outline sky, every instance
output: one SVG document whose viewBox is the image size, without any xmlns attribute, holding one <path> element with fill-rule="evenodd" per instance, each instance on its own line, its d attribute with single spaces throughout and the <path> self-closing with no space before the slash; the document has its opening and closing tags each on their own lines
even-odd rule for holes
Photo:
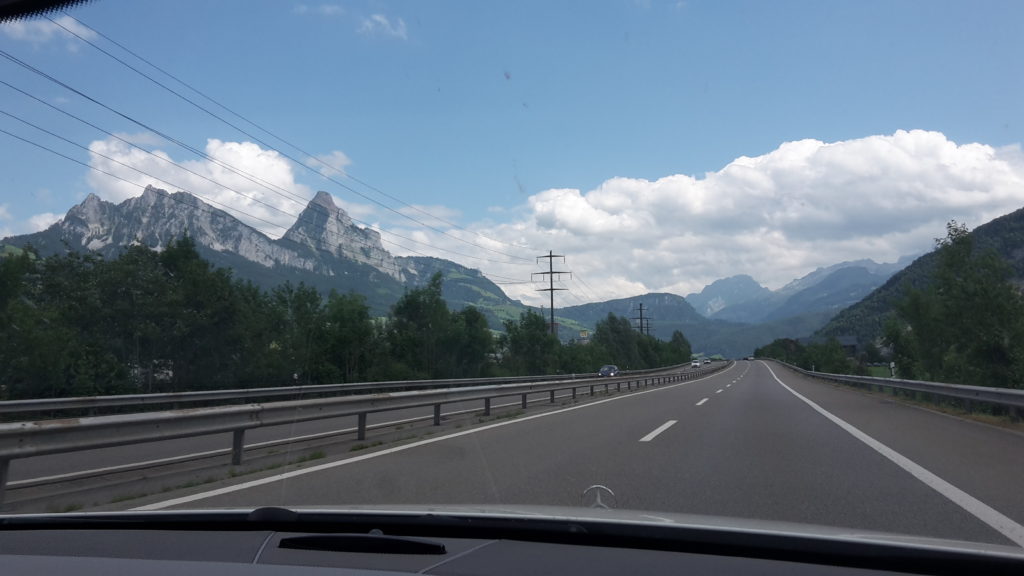
<svg viewBox="0 0 1024 576">
<path fill-rule="evenodd" d="M 1024 3 L 1009 1 L 829 1 L 778 2 L 618 0 L 485 2 L 372 0 L 307 3 L 280 0 L 162 1 L 97 0 L 61 13 L 0 27 L 0 238 L 49 227 L 90 193 L 115 203 L 140 194 L 145 184 L 190 192 L 274 237 L 282 235 L 317 191 L 326 191 L 362 226 L 376 228 L 394 255 L 431 255 L 481 270 L 513 297 L 539 306 L 548 295 L 537 291 L 549 252 L 560 255 L 559 306 L 656 292 L 687 295 L 720 278 L 746 273 L 773 290 L 822 266 L 868 257 L 882 263 L 929 251 L 950 219 L 974 227 L 1024 206 L 1024 79 L 1019 58 L 1024 52 Z"/>
</svg>

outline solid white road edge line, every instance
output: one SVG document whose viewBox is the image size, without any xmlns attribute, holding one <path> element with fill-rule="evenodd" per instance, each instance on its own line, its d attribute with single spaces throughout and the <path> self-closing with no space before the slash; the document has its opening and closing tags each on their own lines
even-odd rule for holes
<svg viewBox="0 0 1024 576">
<path fill-rule="evenodd" d="M 137 507 L 129 510 L 136 511 L 145 511 L 158 510 L 259 486 L 298 476 L 322 471 L 382 456 L 387 455 L 454 438 L 477 433 L 496 428 L 585 408 L 640 395 L 662 391 L 709 379 L 733 369 L 735 364 L 721 373 L 711 374 L 703 378 L 688 380 L 675 384 L 609 398 L 552 411 L 495 423 L 480 427 L 431 438 L 362 455 L 306 468 L 291 471 L 234 485 Z"/>
<path fill-rule="evenodd" d="M 639 440 L 639 442 L 649 442 L 673 425 L 678 422 L 675 420 L 669 420 Z"/>
<path fill-rule="evenodd" d="M 769 366 L 765 364 L 775 380 L 791 393 L 844 430 L 876 451 L 960 507 L 1020 546 L 1024 548 L 1024 527 L 1013 520 L 968 494 L 843 420 L 829 412 L 783 383 Z"/>
</svg>

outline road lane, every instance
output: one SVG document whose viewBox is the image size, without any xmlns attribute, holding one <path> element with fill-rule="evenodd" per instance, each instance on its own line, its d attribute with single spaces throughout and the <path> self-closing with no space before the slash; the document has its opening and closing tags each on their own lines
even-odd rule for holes
<svg viewBox="0 0 1024 576">
<path fill-rule="evenodd" d="M 1024 524 L 1024 499 L 1019 490 L 1010 487 L 1024 479 L 1024 434 L 975 421 L 963 419 L 896 401 L 887 394 L 866 392 L 846 386 L 814 380 L 774 363 L 772 368 L 791 388 L 897 452 L 906 456 L 927 470 L 1009 517 L 1019 524 Z"/>
<path fill-rule="evenodd" d="M 815 411 L 775 381 L 761 363 L 745 363 L 705 379 L 495 425 L 317 466 L 307 470 L 247 483 L 245 489 L 228 488 L 199 499 L 177 502 L 182 507 L 210 506 L 390 504 L 522 504 L 578 505 L 584 488 L 598 483 L 612 488 L 619 508 L 696 513 L 802 522 L 1007 544 L 1006 538 Z M 677 421 L 645 443 L 636 441 L 670 420 Z M 999 479 L 1005 488 L 1014 489 L 1020 477 Z M 948 418 L 940 425 L 957 427 L 963 422 Z"/>
<path fill-rule="evenodd" d="M 232 434 L 218 434 L 144 443 L 134 445 L 81 451 L 13 460 L 9 472 L 10 488 L 14 489 L 38 479 L 154 461 L 223 452 L 229 449 L 232 443 Z M 353 434 L 357 424 L 356 416 L 342 418 L 297 422 L 286 425 L 257 428 L 247 431 L 245 440 L 247 447 L 294 438 L 302 439 L 311 436 L 327 434 Z M 416 409 L 368 414 L 369 426 L 390 426 L 407 424 L 409 420 L 432 417 L 432 407 L 425 407 Z M 463 411 L 482 411 L 482 402 L 465 402 L 444 405 L 443 417 L 447 418 Z M 492 409 L 498 412 L 519 407 L 518 397 L 495 399 Z M 531 406 L 547 403 L 547 393 L 530 394 Z M 603 391 L 605 382 L 595 381 L 595 393 Z M 578 394 L 586 395 L 589 391 L 589 384 L 582 384 Z M 568 392 L 559 394 L 560 399 L 568 396 Z M 372 440 L 374 432 L 370 431 L 368 435 Z"/>
</svg>

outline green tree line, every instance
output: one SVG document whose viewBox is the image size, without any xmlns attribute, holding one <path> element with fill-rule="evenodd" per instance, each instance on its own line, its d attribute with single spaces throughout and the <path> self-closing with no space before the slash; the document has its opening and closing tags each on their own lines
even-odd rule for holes
<svg viewBox="0 0 1024 576">
<path fill-rule="evenodd" d="M 591 343 L 560 344 L 537 313 L 530 311 L 505 325 L 506 332 L 496 335 L 476 308 L 450 311 L 441 296 L 442 277 L 438 273 L 424 286 L 409 290 L 393 305 L 387 318 L 373 318 L 362 295 L 331 292 L 325 296 L 310 286 L 285 283 L 268 291 L 232 277 L 230 270 L 214 268 L 200 256 L 187 236 L 158 251 L 134 245 L 114 260 L 73 252 L 40 260 L 29 251 L 0 258 L 0 398 L 11 399 L 161 392 L 345 382 L 595 372 L 601 364 L 615 363 L 628 370 L 687 362 L 691 347 L 680 332 L 666 343 L 631 330 L 628 320 L 611 315 L 599 323 Z"/>
<path fill-rule="evenodd" d="M 947 226 L 947 236 L 936 240 L 937 261 L 933 281 L 923 288 L 908 288 L 905 297 L 896 305 L 895 316 L 886 324 L 884 340 L 891 348 L 899 376 L 905 378 L 974 385 L 1019 388 L 1024 387 L 1024 301 L 1019 288 L 1010 282 L 1014 269 L 991 248 L 978 249 L 972 236 L 962 224 L 952 221 Z"/>
<path fill-rule="evenodd" d="M 947 224 L 946 237 L 937 239 L 927 282 L 905 279 L 891 309 L 887 311 L 882 346 L 888 349 L 886 358 L 895 363 L 897 376 L 901 378 L 981 386 L 1024 388 L 1024 298 L 1019 287 L 1011 282 L 1015 270 L 992 247 L 978 248 L 973 237 L 962 224 L 952 221 Z M 833 337 L 825 342 L 805 346 L 792 339 L 780 339 L 756 350 L 755 355 L 779 359 L 805 368 L 834 373 L 865 373 L 864 364 L 883 360 L 882 352 L 869 341 L 859 359 L 848 359 Z"/>
</svg>

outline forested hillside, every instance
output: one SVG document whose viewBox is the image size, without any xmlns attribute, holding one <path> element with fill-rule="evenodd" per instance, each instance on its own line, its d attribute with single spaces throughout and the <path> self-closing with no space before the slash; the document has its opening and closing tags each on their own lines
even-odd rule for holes
<svg viewBox="0 0 1024 576">
<path fill-rule="evenodd" d="M 818 335 L 828 337 L 833 336 L 854 335 L 863 343 L 876 340 L 883 335 L 886 324 L 892 317 L 898 301 L 911 289 L 922 289 L 930 284 L 933 280 L 938 258 L 936 252 L 931 252 L 920 257 L 858 303 L 843 310 L 818 331 Z M 1009 281 L 1019 286 L 1024 285 L 1024 209 L 1020 209 L 979 226 L 970 232 L 973 255 L 991 251 L 1007 263 Z"/>
<path fill-rule="evenodd" d="M 592 343 L 563 345 L 548 332 L 547 321 L 531 311 L 504 322 L 506 333 L 496 338 L 483 314 L 471 305 L 453 312 L 442 297 L 444 277 L 437 272 L 423 285 L 406 291 L 385 317 L 373 317 L 363 295 L 318 292 L 314 287 L 287 282 L 268 290 L 233 277 L 229 270 L 212 266 L 200 256 L 188 236 L 157 251 L 136 244 L 111 260 L 95 254 L 70 253 L 40 258 L 30 251 L 9 250 L 0 255 L 0 399 L 79 396 L 380 380 L 452 378 L 498 375 L 595 372 L 602 363 L 614 363 L 631 370 L 688 362 L 690 345 L 679 332 L 666 343 L 629 329 L 629 320 L 612 315 L 597 323 Z"/>
</svg>

